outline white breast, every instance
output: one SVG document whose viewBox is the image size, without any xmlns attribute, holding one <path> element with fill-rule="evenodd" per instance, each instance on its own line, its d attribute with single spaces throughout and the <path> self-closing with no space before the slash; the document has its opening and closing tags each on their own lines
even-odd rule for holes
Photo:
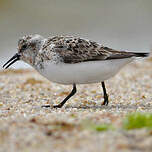
<svg viewBox="0 0 152 152">
<path fill-rule="evenodd" d="M 101 82 L 110 78 L 116 74 L 122 67 L 133 60 L 133 58 L 126 58 L 124 59 L 115 59 L 111 60 L 95 61 L 84 62 L 80 63 L 72 64 L 66 64 L 62 63 L 58 64 L 54 64 L 53 62 L 47 61 L 44 65 L 45 69 L 41 70 L 39 70 L 40 74 L 41 74 L 49 80 L 57 83 L 66 84 L 73 84 L 73 83 L 77 84 L 81 84 L 94 83 Z"/>
</svg>

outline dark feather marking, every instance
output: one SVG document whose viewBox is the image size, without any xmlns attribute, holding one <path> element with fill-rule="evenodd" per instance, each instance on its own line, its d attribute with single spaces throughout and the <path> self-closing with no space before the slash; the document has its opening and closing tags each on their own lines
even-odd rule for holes
<svg viewBox="0 0 152 152">
<path fill-rule="evenodd" d="M 91 61 L 97 61 L 115 59 L 120 59 L 133 57 L 146 56 L 147 54 L 142 53 L 138 53 L 121 51 L 117 51 L 107 47 L 105 47 L 93 41 L 86 40 L 81 38 L 77 38 L 68 36 L 58 36 L 48 39 L 48 43 L 47 41 L 45 46 L 44 44 L 43 50 L 44 49 L 50 45 L 53 44 L 55 45 L 53 49 L 49 51 L 55 51 L 64 63 L 71 63 L 69 64 L 75 63 Z"/>
</svg>

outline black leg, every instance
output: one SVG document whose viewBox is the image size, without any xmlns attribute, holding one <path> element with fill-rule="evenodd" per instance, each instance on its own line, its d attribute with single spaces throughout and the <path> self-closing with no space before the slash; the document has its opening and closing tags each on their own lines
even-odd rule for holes
<svg viewBox="0 0 152 152">
<path fill-rule="evenodd" d="M 104 96 L 104 103 L 103 101 L 102 105 L 108 105 L 109 101 L 108 99 L 108 95 L 106 91 L 105 83 L 103 82 L 101 83 L 102 85 Z"/>
<path fill-rule="evenodd" d="M 52 106 L 55 108 L 60 108 L 65 104 L 67 100 L 73 96 L 76 92 L 77 91 L 76 86 L 77 85 L 73 84 L 73 88 L 71 92 L 60 104 Z"/>
</svg>

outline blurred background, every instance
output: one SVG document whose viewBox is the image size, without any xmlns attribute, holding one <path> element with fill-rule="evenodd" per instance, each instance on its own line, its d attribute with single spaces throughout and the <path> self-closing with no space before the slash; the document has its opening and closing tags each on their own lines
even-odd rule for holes
<svg viewBox="0 0 152 152">
<path fill-rule="evenodd" d="M 45 37 L 59 35 L 73 35 L 78 36 L 89 39 L 94 40 L 106 46 L 111 47 L 115 49 L 122 50 L 127 50 L 140 52 L 141 51 L 146 52 L 151 50 L 152 44 L 152 0 L 61 0 L 0 0 L 0 66 L 0 70 L 4 63 L 16 52 L 17 43 L 18 39 L 24 35 L 29 34 L 39 34 Z M 29 67 L 26 63 L 18 62 L 11 67 L 18 68 L 22 67 L 27 68 Z"/>
</svg>

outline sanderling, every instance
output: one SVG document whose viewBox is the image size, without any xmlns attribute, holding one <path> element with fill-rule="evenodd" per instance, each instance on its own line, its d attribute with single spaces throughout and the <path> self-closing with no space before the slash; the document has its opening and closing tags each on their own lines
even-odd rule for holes
<svg viewBox="0 0 152 152">
<path fill-rule="evenodd" d="M 76 84 L 81 84 L 96 83 L 101 82 L 103 90 L 104 97 L 104 101 L 101 105 L 108 105 L 108 96 L 105 85 L 104 81 L 110 78 L 116 74 L 123 66 L 131 62 L 137 57 L 147 57 L 150 53 L 137 53 L 133 52 L 117 51 L 99 44 L 93 41 L 87 40 L 81 38 L 77 38 L 72 36 L 57 36 L 46 39 L 39 35 L 29 35 L 25 36 L 18 41 L 18 52 L 6 63 L 2 66 L 7 69 L 11 65 L 17 61 L 21 60 L 29 64 L 37 70 L 38 72 L 49 80 L 57 83 L 70 85 L 71 84 L 74 86 L 70 94 L 59 104 L 53 106 L 56 108 L 61 108 L 66 102 L 66 101 L 76 93 Z"/>
</svg>

